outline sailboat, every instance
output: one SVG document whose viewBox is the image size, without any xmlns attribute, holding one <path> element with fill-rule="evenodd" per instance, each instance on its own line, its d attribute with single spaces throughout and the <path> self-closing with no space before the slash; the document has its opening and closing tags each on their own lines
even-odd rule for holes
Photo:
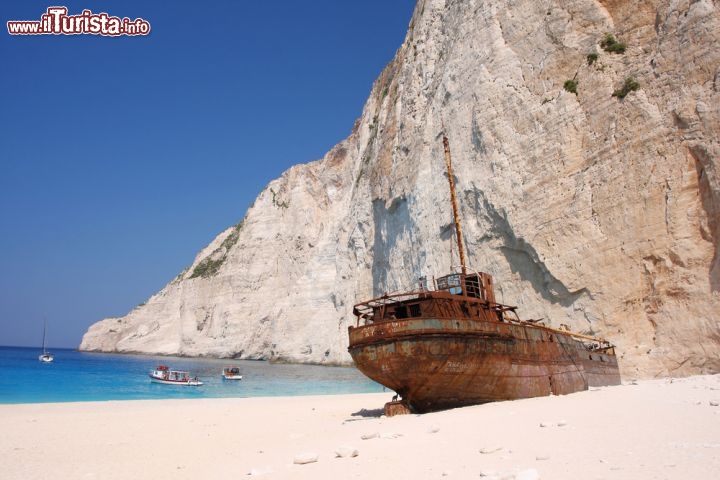
<svg viewBox="0 0 720 480">
<path fill-rule="evenodd" d="M 461 269 L 435 279 L 430 286 L 424 276 L 415 288 L 365 301 L 354 306 L 356 324 L 349 327 L 349 351 L 358 369 L 365 375 L 398 394 L 385 407 L 385 414 L 419 413 L 498 401 L 578 392 L 594 386 L 617 385 L 621 380 L 614 346 L 606 340 L 543 325 L 538 320 L 521 320 L 516 313 L 516 307 L 495 302 L 493 277 L 485 272 L 471 271 L 466 265 L 452 171 L 448 139 L 443 135 L 443 142 Z"/>
<path fill-rule="evenodd" d="M 54 357 L 51 353 L 47 351 L 45 346 L 46 334 L 46 322 L 44 322 L 43 329 L 42 352 L 38 357 L 38 360 L 42 363 L 50 363 L 54 361 Z"/>
</svg>

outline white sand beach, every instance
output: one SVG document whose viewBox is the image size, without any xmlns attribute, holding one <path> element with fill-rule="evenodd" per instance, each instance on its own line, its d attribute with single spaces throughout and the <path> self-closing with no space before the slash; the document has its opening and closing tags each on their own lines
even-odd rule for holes
<svg viewBox="0 0 720 480">
<path fill-rule="evenodd" d="M 716 479 L 720 470 L 720 374 L 686 378 L 645 381 L 568 395 L 495 403 L 422 415 L 380 416 L 384 402 L 391 400 L 392 393 L 309 397 L 139 401 L 51 404 L 0 405 L 0 478 L 5 480 L 56 479 L 231 479 L 246 478 L 279 479 L 494 479 Z"/>
</svg>

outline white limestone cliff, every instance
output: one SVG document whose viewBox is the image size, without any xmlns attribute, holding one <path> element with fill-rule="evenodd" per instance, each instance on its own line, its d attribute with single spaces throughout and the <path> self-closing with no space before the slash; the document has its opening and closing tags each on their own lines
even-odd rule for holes
<svg viewBox="0 0 720 480">
<path fill-rule="evenodd" d="M 419 0 L 402 47 L 377 80 L 352 134 L 319 161 L 290 168 L 261 193 L 240 224 L 221 233 L 177 279 L 126 316 L 99 321 L 87 331 L 80 346 L 82 350 L 274 359 L 294 362 L 349 363 L 347 336 L 353 302 L 414 284 L 420 275 L 439 275 L 449 271 L 453 238 L 440 135 L 444 129 L 450 139 L 470 266 L 495 276 L 497 300 L 518 306 L 522 318 L 543 318 L 550 324 L 605 337 L 617 344 L 623 378 L 720 372 L 720 43 L 720 11 L 712 0 L 588 0 L 548 1 Z M 627 46 L 624 53 L 610 53 L 599 46 L 608 33 Z M 632 77 L 640 87 L 621 98 L 612 94 Z M 576 95 L 562 88 L 567 80 L 577 81 Z"/>
</svg>

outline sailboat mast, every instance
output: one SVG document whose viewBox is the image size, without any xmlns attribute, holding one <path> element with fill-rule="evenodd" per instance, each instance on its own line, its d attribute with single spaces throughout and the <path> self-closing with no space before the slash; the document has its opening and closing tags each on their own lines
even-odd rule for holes
<svg viewBox="0 0 720 480">
<path fill-rule="evenodd" d="M 453 178 L 449 141 L 447 137 L 443 134 L 443 139 L 444 153 L 447 170 L 450 189 L 452 207 L 456 233 L 461 270 L 464 276 L 466 273 L 466 266 L 464 248 L 462 238 L 462 231 L 460 222 L 455 190 L 454 177 Z"/>
<path fill-rule="evenodd" d="M 43 329 L 42 346 L 42 352 L 44 355 L 45 351 L 45 347 L 46 329 L 46 322 L 44 321 L 43 325 Z"/>
</svg>

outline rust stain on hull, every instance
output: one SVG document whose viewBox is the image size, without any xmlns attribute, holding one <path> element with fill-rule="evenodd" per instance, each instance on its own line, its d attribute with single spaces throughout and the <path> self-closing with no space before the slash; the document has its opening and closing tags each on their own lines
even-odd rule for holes
<svg viewBox="0 0 720 480">
<path fill-rule="evenodd" d="M 615 355 L 607 351 L 594 350 L 582 341 L 557 331 L 529 324 L 461 319 L 416 318 L 418 319 L 394 320 L 350 328 L 350 353 L 360 371 L 370 378 L 397 392 L 413 412 L 424 412 L 496 401 L 576 392 L 595 386 L 619 384 L 620 378 Z"/>
</svg>

